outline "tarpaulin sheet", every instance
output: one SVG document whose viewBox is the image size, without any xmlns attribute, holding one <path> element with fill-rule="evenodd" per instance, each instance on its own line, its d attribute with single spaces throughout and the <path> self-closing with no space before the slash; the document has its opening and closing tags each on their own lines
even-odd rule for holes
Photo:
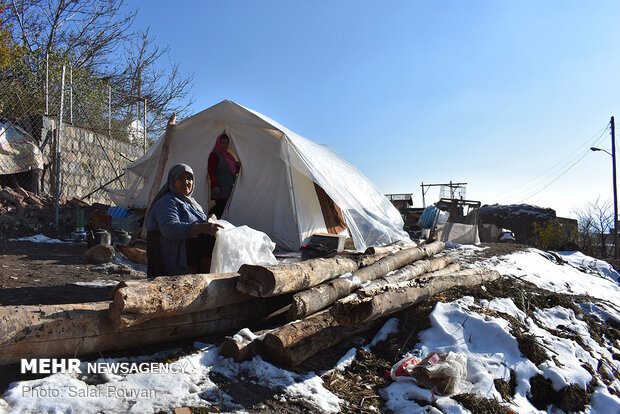
<svg viewBox="0 0 620 414">
<path fill-rule="evenodd" d="M 0 123 L 0 175 L 13 174 L 28 171 L 32 169 L 43 169 L 43 156 L 34 139 L 25 131 L 19 127 L 8 123 Z"/>
</svg>

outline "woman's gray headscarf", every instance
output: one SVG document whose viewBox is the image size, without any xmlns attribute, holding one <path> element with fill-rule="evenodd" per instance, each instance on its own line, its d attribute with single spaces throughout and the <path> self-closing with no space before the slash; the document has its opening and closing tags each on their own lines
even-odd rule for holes
<svg viewBox="0 0 620 414">
<path fill-rule="evenodd" d="M 204 211 L 200 205 L 195 199 L 191 197 L 191 193 L 187 196 L 178 192 L 174 185 L 175 181 L 186 172 L 190 173 L 194 178 L 194 173 L 191 167 L 185 164 L 176 164 L 169 171 L 167 183 L 163 185 L 151 203 L 150 208 L 151 209 L 158 199 L 159 199 L 169 192 L 173 193 L 177 197 L 191 205 L 191 206 L 204 215 Z M 195 184 L 192 188 L 192 193 L 194 192 Z"/>
</svg>

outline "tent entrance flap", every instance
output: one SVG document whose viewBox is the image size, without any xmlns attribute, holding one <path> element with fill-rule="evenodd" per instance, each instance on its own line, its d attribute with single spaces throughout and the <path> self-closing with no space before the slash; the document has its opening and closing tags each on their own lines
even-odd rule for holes
<svg viewBox="0 0 620 414">
<path fill-rule="evenodd" d="M 340 208 L 327 194 L 318 184 L 314 183 L 314 186 L 321 209 L 325 224 L 329 234 L 338 234 L 347 228 Z"/>
</svg>

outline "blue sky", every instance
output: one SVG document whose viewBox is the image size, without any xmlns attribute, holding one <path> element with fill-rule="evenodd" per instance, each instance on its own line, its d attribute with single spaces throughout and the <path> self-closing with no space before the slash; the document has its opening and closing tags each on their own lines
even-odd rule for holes
<svg viewBox="0 0 620 414">
<path fill-rule="evenodd" d="M 213 1 L 130 1 L 127 5 L 139 8 L 137 27 L 150 28 L 158 43 L 171 45 L 171 60 L 179 62 L 183 71 L 195 73 L 193 112 L 198 112 L 227 98 L 268 116 L 309 139 L 327 145 L 358 167 L 385 193 L 413 193 L 415 205 L 422 205 L 420 183 L 467 182 L 467 198 L 489 203 L 527 203 L 553 208 L 563 217 L 599 197 L 602 202 L 612 198 L 611 158 L 603 153 L 585 152 L 599 135 L 598 146 L 611 150 L 609 133 L 600 136 L 612 115 L 620 116 L 620 24 L 620 3 L 616 1 L 414 1 Z M 430 190 L 428 197 L 434 202 L 439 194 Z M 579 158 L 579 162 L 550 185 Z"/>
</svg>

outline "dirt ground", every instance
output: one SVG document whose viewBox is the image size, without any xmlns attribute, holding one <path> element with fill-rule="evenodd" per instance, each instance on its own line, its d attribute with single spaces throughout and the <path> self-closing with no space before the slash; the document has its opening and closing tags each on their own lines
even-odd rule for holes
<svg viewBox="0 0 620 414">
<path fill-rule="evenodd" d="M 102 280 L 127 280 L 145 277 L 144 273 L 129 266 L 118 251 L 116 260 L 112 264 L 98 265 L 87 263 L 84 258 L 87 244 L 69 243 L 47 243 L 17 242 L 0 239 L 0 305 L 21 305 L 54 304 L 101 301 L 109 298 L 112 287 L 92 288 L 74 284 Z"/>
</svg>

